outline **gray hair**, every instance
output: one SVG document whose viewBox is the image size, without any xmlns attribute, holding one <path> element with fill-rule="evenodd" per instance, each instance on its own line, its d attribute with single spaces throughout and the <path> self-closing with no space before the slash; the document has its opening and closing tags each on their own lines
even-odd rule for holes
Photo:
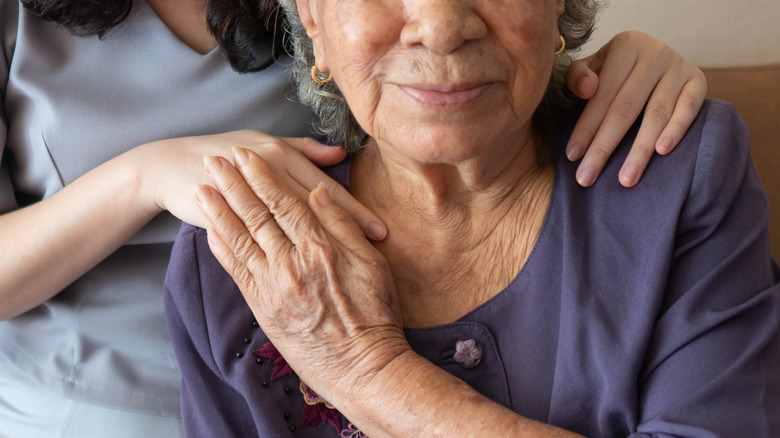
<svg viewBox="0 0 780 438">
<path fill-rule="evenodd" d="M 293 75 L 297 85 L 297 96 L 300 102 L 311 107 L 321 120 L 315 128 L 335 144 L 340 144 L 349 151 L 355 152 L 361 148 L 365 139 L 365 133 L 354 118 L 341 92 L 334 81 L 323 84 L 315 83 L 311 77 L 311 68 L 315 63 L 312 41 L 307 35 L 299 17 L 295 0 L 278 0 L 285 13 L 288 34 L 293 52 Z M 549 84 L 543 100 L 537 109 L 537 113 L 549 115 L 572 101 L 565 85 L 565 72 L 584 43 L 588 41 L 594 28 L 597 14 L 601 6 L 601 0 L 565 0 L 565 11 L 558 19 L 559 32 L 566 41 L 566 47 L 564 52 L 556 56 Z"/>
</svg>

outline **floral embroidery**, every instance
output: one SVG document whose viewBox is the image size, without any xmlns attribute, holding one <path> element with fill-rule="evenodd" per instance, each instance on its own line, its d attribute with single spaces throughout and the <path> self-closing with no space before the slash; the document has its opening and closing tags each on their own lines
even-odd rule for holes
<svg viewBox="0 0 780 438">
<path fill-rule="evenodd" d="M 308 405 L 324 404 L 328 409 L 335 409 L 335 407 L 330 404 L 322 397 L 302 381 L 301 380 L 300 386 L 300 390 L 304 397 L 304 402 Z"/>
<path fill-rule="evenodd" d="M 368 438 L 350 423 L 347 429 L 341 430 L 341 413 L 333 406 L 302 381 L 299 388 L 305 403 L 303 410 L 301 426 L 317 425 L 321 422 L 331 425 L 338 431 L 340 431 L 342 437 L 351 438 Z M 268 359 L 274 366 L 271 379 L 272 381 L 285 376 L 294 375 L 293 370 L 272 343 L 269 342 L 264 345 L 262 349 L 253 351 L 256 356 Z"/>
<path fill-rule="evenodd" d="M 274 369 L 271 378 L 272 381 L 284 376 L 293 375 L 293 370 L 271 342 L 269 342 L 264 345 L 262 349 L 252 351 L 256 356 L 266 358 L 274 364 Z"/>
<path fill-rule="evenodd" d="M 349 423 L 347 429 L 341 430 L 341 438 L 369 438 L 353 425 L 354 424 Z"/>
<path fill-rule="evenodd" d="M 309 387 L 302 380 L 300 386 L 300 390 L 303 395 L 305 405 L 303 409 L 303 419 L 301 425 L 303 426 L 320 424 L 320 421 L 331 425 L 338 431 L 341 427 L 341 415 L 339 411 Z"/>
</svg>

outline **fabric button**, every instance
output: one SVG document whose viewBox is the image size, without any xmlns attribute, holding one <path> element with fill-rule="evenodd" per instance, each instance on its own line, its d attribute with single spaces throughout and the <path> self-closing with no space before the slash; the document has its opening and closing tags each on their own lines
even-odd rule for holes
<svg viewBox="0 0 780 438">
<path fill-rule="evenodd" d="M 457 341 L 455 347 L 455 353 L 453 357 L 456 363 L 462 367 L 468 369 L 477 366 L 481 361 L 483 353 L 482 348 L 476 340 L 472 339 Z"/>
</svg>

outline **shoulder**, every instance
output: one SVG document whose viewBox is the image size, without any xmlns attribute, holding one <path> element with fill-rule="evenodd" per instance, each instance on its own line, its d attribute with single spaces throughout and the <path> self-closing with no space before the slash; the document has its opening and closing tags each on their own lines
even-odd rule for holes
<svg viewBox="0 0 780 438">
<path fill-rule="evenodd" d="M 732 105 L 722 100 L 707 100 L 704 104 L 698 116 L 675 150 L 666 156 L 655 155 L 650 161 L 642 179 L 636 187 L 627 190 L 618 183 L 618 175 L 636 137 L 641 121 L 641 116 L 619 144 L 613 155 L 608 161 L 599 179 L 591 188 L 581 189 L 574 178 L 579 163 L 570 163 L 563 153 L 563 149 L 580 111 L 576 110 L 565 115 L 563 124 L 559 126 L 556 144 L 556 167 L 560 189 L 577 194 L 576 198 L 590 202 L 604 202 L 603 208 L 609 210 L 620 208 L 621 202 L 640 203 L 655 199 L 668 209 L 690 202 L 689 198 L 700 199 L 724 196 L 724 192 L 733 193 L 741 186 L 746 173 L 753 172 L 749 138 L 747 129 Z"/>
<path fill-rule="evenodd" d="M 239 336 L 243 326 L 251 327 L 253 317 L 238 288 L 232 279 L 215 258 L 209 249 L 206 230 L 189 225 L 183 224 L 173 246 L 165 280 L 166 315 L 168 319 L 180 321 L 186 329 L 188 339 L 183 341 L 190 342 L 206 356 L 212 356 L 217 368 L 223 369 L 224 358 L 232 354 L 233 347 L 230 342 Z M 183 340 L 172 335 L 174 344 Z"/>
</svg>

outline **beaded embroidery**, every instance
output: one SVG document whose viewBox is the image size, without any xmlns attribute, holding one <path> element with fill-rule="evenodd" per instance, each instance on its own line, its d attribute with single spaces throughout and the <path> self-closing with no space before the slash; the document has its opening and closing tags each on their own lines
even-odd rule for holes
<svg viewBox="0 0 780 438">
<path fill-rule="evenodd" d="M 341 413 L 333 406 L 301 380 L 299 388 L 305 403 L 302 414 L 302 419 L 301 426 L 317 425 L 321 422 L 331 425 L 338 431 L 340 431 L 340 436 L 346 438 L 369 438 L 349 422 L 347 429 L 341 430 Z M 281 377 L 292 375 L 295 373 L 272 343 L 268 342 L 261 349 L 252 351 L 255 356 L 268 359 L 274 366 L 272 373 L 271 380 L 273 381 Z"/>
</svg>

